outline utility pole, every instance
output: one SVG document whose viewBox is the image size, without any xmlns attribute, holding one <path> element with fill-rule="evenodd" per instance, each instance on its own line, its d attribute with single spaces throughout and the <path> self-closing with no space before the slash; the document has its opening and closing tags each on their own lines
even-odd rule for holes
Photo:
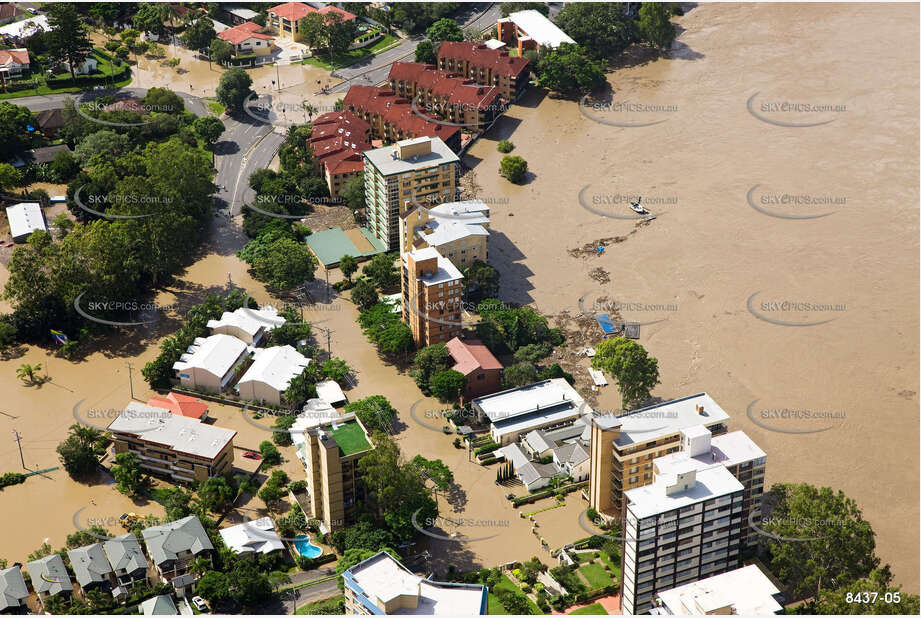
<svg viewBox="0 0 921 618">
<path fill-rule="evenodd" d="M 327 349 L 329 358 L 332 358 L 331 353 L 331 329 L 317 326 L 313 326 L 318 329 L 326 332 L 327 340 Z"/>
<path fill-rule="evenodd" d="M 133 392 L 133 384 L 132 371 L 133 367 L 130 361 L 126 361 L 126 365 L 128 369 L 130 395 L 131 399 L 135 399 Z"/>
<path fill-rule="evenodd" d="M 328 304 L 330 301 L 330 292 L 329 277 L 329 273 L 328 268 L 324 267 L 325 276 L 326 284 L 326 298 Z"/>
<path fill-rule="evenodd" d="M 26 469 L 23 456 L 21 444 L 21 436 L 14 428 L 11 432 L 14 440 L 16 441 L 19 451 L 21 460 L 22 468 Z"/>
</svg>

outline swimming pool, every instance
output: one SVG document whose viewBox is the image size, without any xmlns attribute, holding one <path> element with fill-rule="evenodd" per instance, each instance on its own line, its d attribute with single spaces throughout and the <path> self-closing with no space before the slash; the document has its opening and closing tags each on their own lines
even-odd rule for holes
<svg viewBox="0 0 921 618">
<path fill-rule="evenodd" d="M 324 552 L 321 548 L 311 543 L 308 535 L 301 534 L 295 537 L 294 544 L 297 551 L 300 555 L 310 558 L 315 558 L 320 556 Z"/>
</svg>

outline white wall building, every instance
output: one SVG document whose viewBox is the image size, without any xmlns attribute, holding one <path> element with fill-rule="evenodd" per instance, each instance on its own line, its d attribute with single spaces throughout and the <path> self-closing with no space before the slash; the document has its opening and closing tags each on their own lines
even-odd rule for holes
<svg viewBox="0 0 921 618">
<path fill-rule="evenodd" d="M 293 378 L 301 374 L 311 361 L 298 352 L 292 346 L 286 345 L 267 348 L 259 348 L 254 351 L 254 361 L 237 383 L 236 388 L 241 398 L 245 400 L 276 405 L 281 405 L 284 393 Z"/>
<path fill-rule="evenodd" d="M 253 521 L 248 521 L 241 524 L 220 529 L 219 532 L 226 546 L 235 553 L 267 554 L 284 549 L 284 545 L 275 530 L 273 520 L 267 516 Z"/>
<path fill-rule="evenodd" d="M 219 320 L 209 320 L 207 326 L 213 334 L 223 334 L 233 336 L 251 346 L 259 345 L 266 333 L 275 328 L 282 325 L 286 322 L 285 318 L 278 316 L 278 310 L 271 306 L 265 306 L 260 309 L 239 308 L 233 312 L 224 312 Z"/>
<path fill-rule="evenodd" d="M 24 243 L 33 232 L 39 230 L 43 230 L 47 231 L 47 224 L 43 212 L 39 203 L 35 202 L 23 202 L 6 208 L 6 212 L 9 223 L 11 236 L 15 243 Z"/>
<path fill-rule="evenodd" d="M 779 601 L 783 599 L 779 590 L 765 574 L 755 565 L 750 565 L 662 592 L 657 595 L 653 615 L 739 615 L 746 616 L 780 614 L 784 613 L 783 607 Z"/>
<path fill-rule="evenodd" d="M 220 393 L 228 386 L 234 376 L 235 370 L 246 359 L 247 345 L 243 341 L 227 334 L 216 334 L 205 338 L 196 338 L 193 343 L 173 366 L 177 377 L 183 387 L 207 392 Z"/>
</svg>

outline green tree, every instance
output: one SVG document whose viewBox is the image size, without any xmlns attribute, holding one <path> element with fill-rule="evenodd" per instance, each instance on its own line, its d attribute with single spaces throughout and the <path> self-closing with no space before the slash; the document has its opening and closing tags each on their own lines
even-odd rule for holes
<svg viewBox="0 0 921 618">
<path fill-rule="evenodd" d="M 351 369 L 345 361 L 337 358 L 329 358 L 323 364 L 321 370 L 322 374 L 325 378 L 333 380 L 337 382 L 342 382 L 348 375 L 351 371 Z"/>
<path fill-rule="evenodd" d="M 214 513 L 222 513 L 230 507 L 236 497 L 236 491 L 226 479 L 220 476 L 207 478 L 199 487 L 197 492 L 200 503 L 206 509 Z"/>
<path fill-rule="evenodd" d="M 278 430 L 274 431 L 272 439 L 274 443 L 280 446 L 289 446 L 293 443 L 291 433 L 288 431 L 295 421 L 295 417 L 291 416 L 279 416 L 273 426 Z"/>
<path fill-rule="evenodd" d="M 211 40 L 209 47 L 209 54 L 211 58 L 215 63 L 222 64 L 228 61 L 233 55 L 233 46 L 228 42 L 218 38 L 215 38 Z M 250 95 L 247 95 L 242 97 L 243 102 Z"/>
<path fill-rule="evenodd" d="M 27 108 L 4 101 L 0 101 L 0 160 L 10 160 L 30 146 L 30 137 L 26 127 L 34 123 L 31 111 Z M 0 172 L 0 189 L 5 190 L 9 189 L 20 184 L 21 178 L 3 168 Z M 4 166 L 9 165 L 3 162 Z"/>
<path fill-rule="evenodd" d="M 193 513 L 193 494 L 180 487 L 163 488 L 163 490 L 161 502 L 165 509 L 167 518 L 170 520 L 180 519 Z"/>
<path fill-rule="evenodd" d="M 770 515 L 765 516 L 760 527 L 771 535 L 764 538 L 770 552 L 770 567 L 780 580 L 789 584 L 796 598 L 820 595 L 825 588 L 835 587 L 834 581 L 845 585 L 870 576 L 880 565 L 880 560 L 875 554 L 875 534 L 854 500 L 827 487 L 818 488 L 804 483 L 796 484 L 775 484 L 763 501 L 772 505 L 772 509 L 761 508 Z M 782 539 L 800 539 L 793 542 Z"/>
<path fill-rule="evenodd" d="M 502 17 L 507 17 L 510 13 L 528 10 L 537 10 L 545 16 L 549 16 L 549 6 L 547 3 L 539 2 L 505 2 L 500 4 L 500 10 Z"/>
<path fill-rule="evenodd" d="M 275 289 L 291 289 L 313 280 L 317 262 L 306 245 L 290 238 L 279 238 L 267 247 L 266 253 L 252 260 L 252 270 L 255 277 Z"/>
<path fill-rule="evenodd" d="M 272 466 L 273 465 L 279 465 L 281 462 L 281 455 L 277 448 L 270 442 L 267 440 L 260 443 L 259 448 L 260 453 L 266 465 Z"/>
<path fill-rule="evenodd" d="M 101 537 L 109 537 L 111 536 L 106 529 L 98 525 L 92 525 L 84 530 L 82 529 L 67 535 L 65 545 L 69 549 L 74 549 L 99 542 Z"/>
<path fill-rule="evenodd" d="M 298 407 L 308 400 L 317 397 L 316 385 L 316 381 L 311 372 L 306 370 L 299 375 L 292 378 L 287 389 L 285 390 L 284 395 L 285 400 L 294 407 Z"/>
<path fill-rule="evenodd" d="M 275 504 L 284 497 L 285 492 L 281 486 L 269 483 L 265 483 L 258 493 L 258 497 L 264 502 L 268 511 L 272 511 Z"/>
<path fill-rule="evenodd" d="M 918 615 L 921 608 L 920 596 L 902 592 L 900 586 L 891 586 L 891 573 L 885 568 L 873 570 L 868 576 L 833 590 L 826 589 L 819 592 L 818 598 L 806 603 L 801 609 L 813 615 Z"/>
<path fill-rule="evenodd" d="M 442 18 L 432 24 L 426 31 L 427 38 L 434 42 L 449 41 L 463 41 L 464 39 L 462 30 L 455 20 L 448 18 Z"/>
<path fill-rule="evenodd" d="M 80 166 L 74 155 L 67 151 L 62 151 L 57 154 L 51 164 L 51 170 L 54 177 L 58 182 L 69 182 L 80 170 Z"/>
<path fill-rule="evenodd" d="M 218 571 L 208 571 L 202 575 L 196 584 L 196 593 L 210 603 L 215 604 L 230 598 L 231 596 L 231 584 L 228 575 Z"/>
<path fill-rule="evenodd" d="M 341 257 L 339 263 L 339 268 L 342 273 L 347 279 L 348 282 L 351 283 L 351 278 L 358 268 L 358 264 L 356 260 L 353 256 L 346 254 Z"/>
<path fill-rule="evenodd" d="M 592 91 L 605 83 L 605 75 L 603 66 L 601 62 L 590 59 L 581 48 L 564 42 L 555 50 L 541 55 L 537 62 L 535 71 L 538 82 L 542 87 L 572 96 Z"/>
<path fill-rule="evenodd" d="M 422 40 L 417 46 L 415 50 L 415 62 L 420 63 L 431 64 L 433 65 L 437 63 L 437 57 L 432 40 Z"/>
<path fill-rule="evenodd" d="M 529 362 L 521 362 L 508 366 L 503 371 L 503 386 L 507 388 L 512 388 L 531 384 L 537 381 L 538 377 L 536 366 Z"/>
<path fill-rule="evenodd" d="M 56 450 L 65 469 L 73 477 L 80 477 L 90 475 L 96 471 L 100 463 L 101 458 L 105 456 L 108 441 L 101 431 L 79 424 L 70 425 L 68 434 L 65 440 L 59 444 Z"/>
<path fill-rule="evenodd" d="M 426 478 L 430 479 L 438 490 L 443 492 L 449 490 L 451 485 L 454 481 L 454 476 L 451 470 L 441 459 L 429 460 L 420 455 L 416 455 L 412 460 L 412 464 L 425 474 Z"/>
<path fill-rule="evenodd" d="M 639 37 L 634 20 L 626 15 L 624 3 L 574 3 L 565 5 L 556 18 L 555 23 L 590 54 L 594 57 L 612 59 L 623 51 Z"/>
<path fill-rule="evenodd" d="M 74 4 L 66 3 L 53 3 L 43 8 L 47 16 L 50 30 L 48 34 L 48 54 L 55 61 L 68 64 L 72 80 L 76 81 L 75 70 L 92 51 L 92 46 L 83 21 Z"/>
<path fill-rule="evenodd" d="M 324 19 L 322 14 L 318 13 L 309 13 L 298 22 L 298 32 L 296 37 L 297 41 L 305 45 L 312 50 L 318 49 L 326 43 L 326 35 Z"/>
<path fill-rule="evenodd" d="M 217 101 L 232 115 L 242 113 L 245 102 L 254 93 L 251 88 L 252 80 L 243 68 L 234 67 L 227 70 L 221 77 L 216 93 Z"/>
<path fill-rule="evenodd" d="M 15 342 L 17 334 L 17 329 L 10 319 L 13 316 L 7 315 L 0 315 L 0 352 L 3 352 Z"/>
<path fill-rule="evenodd" d="M 622 404 L 625 408 L 634 403 L 643 401 L 649 398 L 651 390 L 659 383 L 659 372 L 657 358 L 649 357 L 646 350 L 639 344 L 622 336 L 604 340 L 596 346 L 596 353 L 591 362 L 593 368 L 605 370 L 617 380 L 622 399 Z"/>
<path fill-rule="evenodd" d="M 497 150 L 501 153 L 507 153 L 511 152 L 514 148 L 513 144 L 510 140 L 502 139 L 497 144 Z"/>
<path fill-rule="evenodd" d="M 354 548 L 350 548 L 345 550 L 342 557 L 336 563 L 337 584 L 341 590 L 344 587 L 342 575 L 346 570 L 375 555 L 378 551 L 368 549 Z"/>
<path fill-rule="evenodd" d="M 517 361 L 535 363 L 551 354 L 552 349 L 549 343 L 545 342 L 530 344 L 521 347 L 515 352 L 514 356 Z"/>
<path fill-rule="evenodd" d="M 115 461 L 110 470 L 115 481 L 118 491 L 132 498 L 138 495 L 143 486 L 143 477 L 141 467 L 141 463 L 137 456 L 129 452 L 116 454 Z"/>
<path fill-rule="evenodd" d="M 142 100 L 143 104 L 152 112 L 171 114 L 178 114 L 184 111 L 185 107 L 182 98 L 170 89 L 159 87 L 152 87 L 147 92 Z"/>
<path fill-rule="evenodd" d="M 394 266 L 395 259 L 394 255 L 388 253 L 375 255 L 371 260 L 362 270 L 363 274 L 369 278 L 381 291 L 391 288 L 399 282 L 399 276 Z"/>
<path fill-rule="evenodd" d="M 357 20 L 344 21 L 341 15 L 334 12 L 330 12 L 325 15 L 324 23 L 326 34 L 326 41 L 330 54 L 331 61 L 336 56 L 346 52 L 357 34 Z"/>
<path fill-rule="evenodd" d="M 348 207 L 355 213 L 356 211 L 361 212 L 365 209 L 365 186 L 363 173 L 359 173 L 358 175 L 347 180 L 340 191 L 340 196 L 345 202 Z"/>
<path fill-rule="evenodd" d="M 183 44 L 191 50 L 200 50 L 208 48 L 213 40 L 215 40 L 216 34 L 213 21 L 207 17 L 202 17 L 197 20 L 187 28 L 180 38 Z"/>
<path fill-rule="evenodd" d="M 650 2 L 644 2 L 639 10 L 638 31 L 643 40 L 655 47 L 661 49 L 668 49 L 672 44 L 676 35 L 675 25 L 670 20 L 670 12 L 666 3 Z"/>
<path fill-rule="evenodd" d="M 383 395 L 374 395 L 352 402 L 345 406 L 345 412 L 354 413 L 367 431 L 387 431 L 397 416 L 397 412 Z"/>
<path fill-rule="evenodd" d="M 132 21 L 135 28 L 142 32 L 148 32 L 156 35 L 159 37 L 165 33 L 163 25 L 163 14 L 158 4 L 140 4 L 139 8 Z"/>
<path fill-rule="evenodd" d="M 393 535 L 387 530 L 380 527 L 372 521 L 365 519 L 347 528 L 333 532 L 331 539 L 332 544 L 341 552 L 351 548 L 363 549 L 377 552 L 384 548 L 396 544 Z"/>
<path fill-rule="evenodd" d="M 39 363 L 34 364 L 24 363 L 17 368 L 16 376 L 20 379 L 26 382 L 30 385 L 33 385 L 37 382 L 36 375 L 41 369 L 41 364 Z"/>
<path fill-rule="evenodd" d="M 466 377 L 461 373 L 452 369 L 446 369 L 437 373 L 432 377 L 431 384 L 431 391 L 433 395 L 443 402 L 457 401 L 466 386 Z"/>
<path fill-rule="evenodd" d="M 450 367 L 454 363 L 445 343 L 436 343 L 424 347 L 416 353 L 410 373 L 419 388 L 426 394 L 431 393 L 431 381 L 434 375 Z"/>
<path fill-rule="evenodd" d="M 525 179 L 527 172 L 527 163 L 522 157 L 515 155 L 505 155 L 500 162 L 499 174 L 511 182 L 517 184 L 521 183 Z"/>
<path fill-rule="evenodd" d="M 493 298 L 497 296 L 499 292 L 500 275 L 497 269 L 480 260 L 475 260 L 463 270 L 465 286 L 468 300 L 475 303 L 487 298 Z"/>
<path fill-rule="evenodd" d="M 378 294 L 374 284 L 366 279 L 361 279 L 356 282 L 354 287 L 351 291 L 351 301 L 356 304 L 361 312 L 375 305 L 379 302 Z"/>
<path fill-rule="evenodd" d="M 121 155 L 126 153 L 130 148 L 130 137 L 124 134 L 120 134 L 110 129 L 102 129 L 87 136 L 78 144 L 74 152 L 77 159 L 81 164 L 87 165 L 91 163 L 98 164 L 104 161 L 113 162 Z"/>
</svg>

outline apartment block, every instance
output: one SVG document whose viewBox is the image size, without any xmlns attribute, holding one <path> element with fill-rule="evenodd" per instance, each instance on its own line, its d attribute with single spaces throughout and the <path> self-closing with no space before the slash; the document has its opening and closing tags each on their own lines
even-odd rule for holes
<svg viewBox="0 0 921 618">
<path fill-rule="evenodd" d="M 650 484 L 653 480 L 655 459 L 681 450 L 682 430 L 702 425 L 714 436 L 726 433 L 729 416 L 708 394 L 702 393 L 654 405 L 617 416 L 613 414 L 598 415 L 593 419 L 591 445 L 590 505 L 605 517 L 619 520 L 624 515 L 625 491 Z"/>
<path fill-rule="evenodd" d="M 457 268 L 434 248 L 427 248 L 404 253 L 401 259 L 402 316 L 411 329 L 414 340 L 419 348 L 435 343 L 444 343 L 461 335 L 463 304 L 463 276 Z"/>
<path fill-rule="evenodd" d="M 387 88 L 356 85 L 350 87 L 343 100 L 343 109 L 349 111 L 371 125 L 371 137 L 389 143 L 411 138 L 424 137 L 439 138 L 455 152 L 459 152 L 461 145 L 461 131 L 459 127 L 426 118 L 422 109 L 414 110 L 410 99 L 400 96 Z"/>
<path fill-rule="evenodd" d="M 311 124 L 312 132 L 309 142 L 324 173 L 331 197 L 338 197 L 348 180 L 357 176 L 362 172 L 364 167 L 362 153 L 371 148 L 370 135 L 371 127 L 367 122 L 347 111 L 325 113 L 313 120 Z"/>
<path fill-rule="evenodd" d="M 687 584 L 659 593 L 655 600 L 655 607 L 651 613 L 657 615 L 725 615 L 760 616 L 785 613 L 783 606 L 784 599 L 776 585 L 755 565 L 750 565 L 714 576 L 696 582 Z"/>
<path fill-rule="evenodd" d="M 232 472 L 234 431 L 203 423 L 198 418 L 189 418 L 172 414 L 168 411 L 136 402 L 131 402 L 108 427 L 113 443 L 113 455 L 131 451 L 140 460 L 142 468 L 149 474 L 180 483 L 203 481 L 213 476 L 228 475 Z"/>
<path fill-rule="evenodd" d="M 562 43 L 575 44 L 574 40 L 565 33 L 543 14 L 533 9 L 510 13 L 507 17 L 497 20 L 497 33 L 498 39 L 510 46 L 515 46 L 519 56 L 529 49 L 557 49 Z"/>
<path fill-rule="evenodd" d="M 309 517 L 319 520 L 322 531 L 326 533 L 355 524 L 357 507 L 365 498 L 364 489 L 361 484 L 358 460 L 372 448 L 367 432 L 353 414 L 340 416 L 337 410 L 315 398 L 309 402 L 290 430 L 299 458 L 304 466 L 308 488 L 308 503 L 304 513 Z"/>
<path fill-rule="evenodd" d="M 443 41 L 440 45 L 438 53 L 438 69 L 457 74 L 472 80 L 478 84 L 489 85 L 498 88 L 503 98 L 508 102 L 516 101 L 527 87 L 530 79 L 529 60 L 519 56 L 515 57 L 500 49 L 493 49 L 484 44 L 468 42 Z"/>
<path fill-rule="evenodd" d="M 464 268 L 477 260 L 488 262 L 489 208 L 482 200 L 469 200 L 442 204 L 429 208 L 419 202 L 410 206 L 400 215 L 400 253 L 428 247 L 436 248 L 442 256 L 447 258 L 459 268 Z"/>
<path fill-rule="evenodd" d="M 433 65 L 411 62 L 396 62 L 391 65 L 388 81 L 390 89 L 398 95 L 413 101 L 422 114 L 428 117 L 433 117 L 470 128 L 487 128 L 506 107 L 498 87 L 479 85 L 470 79 L 437 69 Z"/>
<path fill-rule="evenodd" d="M 400 215 L 416 202 L 438 204 L 453 201 L 457 191 L 459 172 L 459 158 L 441 139 L 424 137 L 400 141 L 392 145 L 370 150 L 364 152 L 366 214 L 368 229 L 392 251 L 400 248 Z"/>
<path fill-rule="evenodd" d="M 485 586 L 474 584 L 440 582 L 414 574 L 384 550 L 377 554 L 347 569 L 343 574 L 346 615 L 487 615 L 488 592 Z"/>
<path fill-rule="evenodd" d="M 738 568 L 741 548 L 742 508 L 744 487 L 724 466 L 717 464 L 700 470 L 694 463 L 685 461 L 672 466 L 669 473 L 657 475 L 652 483 L 625 491 L 627 502 L 623 528 L 624 534 L 622 565 L 623 580 L 621 606 L 624 614 L 644 614 L 653 608 L 656 595 L 663 591 Z"/>
</svg>

